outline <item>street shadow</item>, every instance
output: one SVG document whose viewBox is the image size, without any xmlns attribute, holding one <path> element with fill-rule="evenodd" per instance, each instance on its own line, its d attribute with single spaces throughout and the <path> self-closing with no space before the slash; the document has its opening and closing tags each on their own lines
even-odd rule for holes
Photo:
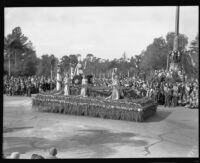
<svg viewBox="0 0 200 163">
<path fill-rule="evenodd" d="M 135 147 L 139 147 L 148 145 L 148 141 L 135 139 L 133 138 L 138 135 L 130 132 L 119 132 L 115 133 L 108 130 L 97 130 L 93 129 L 91 130 L 78 130 L 79 134 L 74 135 L 70 137 L 60 138 L 62 139 L 50 140 L 45 138 L 29 137 L 4 137 L 3 141 L 4 147 L 4 155 L 8 155 L 13 152 L 17 151 L 23 154 L 37 149 L 42 150 L 46 152 L 51 147 L 56 147 L 58 150 L 58 157 L 59 155 L 59 151 L 72 152 L 78 152 L 79 155 L 83 157 L 97 158 L 101 158 L 106 157 L 117 152 L 117 151 L 114 147 L 126 145 Z"/>
<path fill-rule="evenodd" d="M 92 157 L 99 158 L 106 157 L 118 151 L 109 146 L 109 144 L 112 144 L 112 146 L 121 146 L 126 145 L 136 147 L 146 146 L 148 143 L 148 142 L 144 140 L 138 140 L 133 138 L 139 134 L 137 134 L 129 132 L 116 132 L 118 133 L 111 132 L 108 130 L 101 130 L 91 129 L 89 130 L 78 130 L 82 132 L 86 132 L 89 134 L 79 135 L 74 135 L 71 139 L 72 141 L 76 141 L 77 143 L 82 145 L 84 146 L 88 146 L 91 151 L 92 149 L 93 153 Z"/>
<path fill-rule="evenodd" d="M 159 122 L 165 120 L 171 113 L 171 111 L 165 110 L 157 110 L 155 114 L 151 117 L 150 117 L 143 121 L 146 123 L 153 122 Z"/>
<path fill-rule="evenodd" d="M 3 133 L 13 132 L 14 131 L 19 130 L 30 129 L 34 127 L 32 126 L 28 126 L 30 127 L 15 127 L 11 128 L 3 127 Z"/>
</svg>

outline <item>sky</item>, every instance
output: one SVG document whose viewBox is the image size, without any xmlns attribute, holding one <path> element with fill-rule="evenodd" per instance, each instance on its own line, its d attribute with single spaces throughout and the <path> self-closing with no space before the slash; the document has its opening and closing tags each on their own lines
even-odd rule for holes
<svg viewBox="0 0 200 163">
<path fill-rule="evenodd" d="M 27 36 L 32 43 L 36 51 L 38 57 L 40 57 L 44 54 L 53 54 L 57 57 L 60 58 L 65 55 L 76 54 L 81 54 L 83 58 L 88 54 L 92 54 L 97 57 L 104 59 L 109 59 L 120 58 L 125 51 L 127 57 L 129 57 L 140 54 L 147 46 L 153 42 L 153 39 L 161 36 L 165 38 L 168 32 L 175 32 L 175 18 L 176 6 L 153 6 L 141 7 L 136 7 L 32 7 L 10 8 L 4 8 L 5 34 L 6 37 L 15 27 L 20 26 L 24 35 Z M 193 40 L 198 33 L 199 22 L 198 21 L 198 14 L 199 10 L 198 6 L 180 6 L 180 19 L 179 32 L 186 35 L 188 37 L 189 43 Z"/>
</svg>

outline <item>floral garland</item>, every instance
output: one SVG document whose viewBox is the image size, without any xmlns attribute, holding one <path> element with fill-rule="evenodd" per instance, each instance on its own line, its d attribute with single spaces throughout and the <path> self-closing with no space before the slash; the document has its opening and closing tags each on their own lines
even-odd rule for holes
<svg viewBox="0 0 200 163">
<path fill-rule="evenodd" d="M 139 99 L 125 99 L 117 100 L 107 99 L 99 97 L 93 98 L 95 97 L 87 97 L 87 98 L 79 96 L 73 96 L 55 95 L 51 95 L 37 94 L 39 95 L 35 96 L 35 99 L 44 100 L 44 101 L 54 99 L 52 100 L 60 101 L 64 100 L 65 102 L 68 101 L 82 102 L 97 103 L 103 103 L 117 105 L 130 105 L 130 107 L 134 107 L 134 105 L 143 105 L 156 103 L 151 99 L 147 98 L 147 97 Z"/>
<path fill-rule="evenodd" d="M 97 98 L 83 97 L 77 96 L 47 95 L 39 94 L 33 98 L 32 105 L 33 103 L 33 108 L 37 108 L 39 111 L 56 112 L 64 113 L 66 114 L 83 115 L 99 117 L 114 119 L 131 120 L 142 121 L 147 114 L 151 115 L 155 113 L 157 108 L 156 104 L 153 101 L 146 98 L 138 100 L 126 101 L 128 100 L 118 100 L 120 101 L 109 100 L 101 98 Z"/>
</svg>

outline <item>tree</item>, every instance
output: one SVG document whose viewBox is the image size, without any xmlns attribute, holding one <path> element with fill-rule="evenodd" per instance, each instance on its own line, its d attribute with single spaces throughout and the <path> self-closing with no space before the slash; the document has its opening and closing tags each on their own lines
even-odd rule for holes
<svg viewBox="0 0 200 163">
<path fill-rule="evenodd" d="M 142 69 L 146 71 L 158 69 L 165 69 L 166 67 L 167 61 L 168 47 L 163 37 L 158 37 L 160 38 L 155 38 L 152 44 L 149 45 L 143 55 L 143 57 L 141 54 L 141 63 L 140 65 Z"/>
<path fill-rule="evenodd" d="M 185 50 L 188 43 L 188 38 L 187 36 L 183 34 L 179 34 L 178 39 L 178 46 L 179 44 L 178 50 L 180 51 Z M 174 44 L 175 32 L 168 32 L 166 36 L 166 39 L 169 52 L 170 51 L 174 50 L 173 49 Z"/>
<path fill-rule="evenodd" d="M 52 69 L 54 69 L 56 65 L 57 58 L 52 54 L 50 57 L 51 57 L 51 65 Z"/>
<path fill-rule="evenodd" d="M 199 61 L 198 57 L 199 59 L 199 36 L 198 35 L 194 38 L 196 39 L 192 41 L 190 45 L 190 53 L 189 53 L 194 67 L 198 68 Z"/>
<path fill-rule="evenodd" d="M 118 64 L 116 59 L 115 59 L 111 60 L 111 61 L 109 65 L 109 69 L 112 69 L 118 67 Z"/>
<path fill-rule="evenodd" d="M 127 56 L 125 52 L 121 55 L 123 56 L 119 59 L 119 62 L 127 62 Z"/>
<path fill-rule="evenodd" d="M 4 37 L 4 52 L 5 50 L 4 60 L 8 66 L 5 66 L 6 70 L 7 68 L 9 72 L 9 75 L 13 74 L 18 75 L 23 71 L 24 66 L 21 65 L 24 64 L 20 62 L 25 59 L 23 55 L 23 54 L 27 53 L 27 52 L 34 55 L 35 54 L 35 50 L 34 52 L 32 44 L 28 39 L 22 32 L 20 27 L 17 27 L 13 29 L 11 34 L 8 34 L 7 37 Z"/>
<path fill-rule="evenodd" d="M 186 73 L 188 77 L 191 77 L 193 75 L 194 71 L 192 64 L 192 61 L 190 56 L 188 52 L 184 52 L 182 55 L 182 64 L 184 72 Z"/>
<path fill-rule="evenodd" d="M 51 74 L 51 61 L 52 57 L 50 55 L 46 54 L 44 56 L 43 54 L 39 62 L 38 69 L 37 68 L 38 72 L 37 70 L 37 75 L 43 75 L 47 77 L 49 77 Z"/>
<path fill-rule="evenodd" d="M 37 66 L 39 62 L 38 57 L 37 59 L 35 52 L 34 54 L 30 54 L 26 57 L 25 58 L 23 61 L 21 65 L 22 65 L 22 69 L 20 69 L 24 71 L 18 71 L 17 75 L 24 76 L 31 76 L 36 74 L 37 70 Z"/>
<path fill-rule="evenodd" d="M 70 63 L 74 68 L 78 62 L 77 56 L 73 54 L 72 54 L 70 56 L 69 54 L 70 61 Z"/>
<path fill-rule="evenodd" d="M 191 70 L 186 73 L 191 74 L 196 77 L 198 76 L 199 60 L 199 36 L 197 35 L 194 40 L 190 43 L 190 51 L 188 51 L 186 55 L 187 55 L 187 62 L 186 64 L 188 64 L 184 67 L 187 71 L 189 66 L 191 68 L 188 70 Z"/>
<path fill-rule="evenodd" d="M 55 75 L 57 68 L 56 70 L 56 65 L 58 61 L 58 60 L 52 53 L 50 57 L 51 69 L 51 79 L 53 79 Z"/>
<path fill-rule="evenodd" d="M 62 57 L 61 60 L 61 66 L 65 73 L 66 72 L 69 70 L 70 66 L 70 57 L 69 57 L 66 55 Z"/>
<path fill-rule="evenodd" d="M 129 62 L 130 67 L 129 70 L 130 76 L 133 76 L 135 74 L 136 66 L 136 59 L 132 56 L 130 60 L 130 64 Z"/>
</svg>

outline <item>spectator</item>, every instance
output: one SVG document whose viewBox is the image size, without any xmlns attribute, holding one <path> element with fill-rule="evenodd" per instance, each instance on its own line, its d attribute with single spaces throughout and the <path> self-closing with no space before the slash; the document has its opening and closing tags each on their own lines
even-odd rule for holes
<svg viewBox="0 0 200 163">
<path fill-rule="evenodd" d="M 165 100 L 164 104 L 165 108 L 167 106 L 169 106 L 169 89 L 167 84 L 164 85 L 164 90 Z"/>
<path fill-rule="evenodd" d="M 44 159 L 44 157 L 40 155 L 36 154 L 32 154 L 31 159 Z"/>
<path fill-rule="evenodd" d="M 168 104 L 170 108 L 172 106 L 173 96 L 173 86 L 170 82 L 169 89 L 168 100 Z"/>
<path fill-rule="evenodd" d="M 48 159 L 57 159 L 56 154 L 57 156 L 57 149 L 53 147 L 49 149 L 49 154 L 48 152 L 49 155 L 45 158 Z"/>
<path fill-rule="evenodd" d="M 173 96 L 172 103 L 173 107 L 176 107 L 178 103 L 178 87 L 176 83 L 175 83 L 173 87 Z"/>
<path fill-rule="evenodd" d="M 12 153 L 11 154 L 9 157 L 6 158 L 13 159 L 19 159 L 20 157 L 20 153 L 18 152 L 14 152 Z"/>
<path fill-rule="evenodd" d="M 12 96 L 17 95 L 21 95 L 21 96 L 25 95 L 29 96 L 33 93 L 39 93 L 39 88 L 41 85 L 42 91 L 47 91 L 51 89 L 50 84 L 52 84 L 52 89 L 56 88 L 55 87 L 55 82 L 54 80 L 50 81 L 50 79 L 45 79 L 42 77 L 37 77 L 39 78 L 33 77 L 13 77 L 13 76 L 9 78 L 4 78 L 4 86 L 3 91 L 4 89 L 4 94 Z"/>
</svg>

